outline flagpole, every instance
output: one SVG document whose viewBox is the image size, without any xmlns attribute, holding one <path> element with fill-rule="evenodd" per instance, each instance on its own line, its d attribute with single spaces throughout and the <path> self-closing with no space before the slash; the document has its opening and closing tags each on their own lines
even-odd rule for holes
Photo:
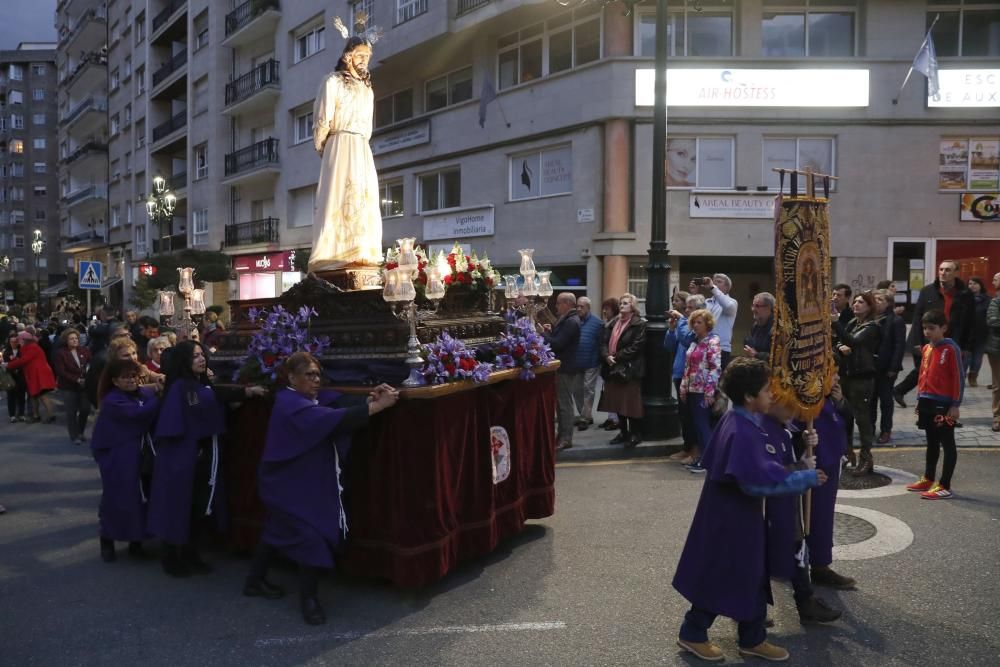
<svg viewBox="0 0 1000 667">
<path fill-rule="evenodd" d="M 933 29 L 940 17 L 940 13 L 938 13 L 932 22 L 918 51 L 918 55 L 923 51 L 931 34 Z M 913 71 L 912 60 L 911 65 L 904 80 L 897 93 L 897 95 L 892 101 L 892 105 L 898 105 L 899 98 Z"/>
</svg>

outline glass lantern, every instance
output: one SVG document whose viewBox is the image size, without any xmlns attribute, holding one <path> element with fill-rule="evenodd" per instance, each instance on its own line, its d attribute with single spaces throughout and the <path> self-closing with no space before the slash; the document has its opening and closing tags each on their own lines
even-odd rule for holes
<svg viewBox="0 0 1000 667">
<path fill-rule="evenodd" d="M 533 255 L 534 249 L 522 249 L 518 251 L 521 256 L 521 260 L 519 272 L 525 277 L 534 275 L 537 270 L 533 261 Z"/>
<path fill-rule="evenodd" d="M 191 298 L 191 313 L 194 315 L 203 315 L 206 311 L 206 307 L 204 297 L 205 289 L 197 288 L 191 291 L 190 300 Z"/>
<path fill-rule="evenodd" d="M 399 301 L 400 286 L 399 283 L 399 275 L 396 269 L 384 270 L 384 276 L 383 299 L 387 302 L 394 302 Z"/>
<path fill-rule="evenodd" d="M 159 312 L 161 316 L 172 316 L 175 314 L 174 305 L 175 292 L 167 290 L 169 291 L 158 291 L 158 300 Z"/>
<path fill-rule="evenodd" d="M 537 273 L 538 283 L 538 295 L 547 298 L 553 294 L 553 287 L 550 281 L 551 271 L 541 271 Z"/>
<path fill-rule="evenodd" d="M 518 287 L 518 281 L 521 276 L 514 274 L 505 275 L 505 297 L 511 299 L 517 298 L 519 292 Z"/>
<path fill-rule="evenodd" d="M 178 291 L 183 294 L 187 295 L 194 289 L 193 278 L 196 269 L 189 267 L 178 267 L 178 271 L 180 275 L 178 285 Z"/>
<path fill-rule="evenodd" d="M 425 295 L 427 299 L 434 301 L 442 299 L 445 294 L 445 286 L 438 266 L 431 266 L 427 273 L 427 285 L 425 291 Z"/>
<path fill-rule="evenodd" d="M 524 296 L 531 297 L 539 296 L 537 276 L 535 275 L 526 275 L 524 281 L 524 285 L 521 292 Z"/>
<path fill-rule="evenodd" d="M 413 301 L 416 297 L 415 287 L 413 283 L 412 275 L 402 266 L 394 270 L 399 272 L 399 301 Z"/>
<path fill-rule="evenodd" d="M 408 238 L 396 239 L 399 246 L 398 261 L 398 268 L 410 274 L 411 279 L 417 275 L 418 271 L 418 259 L 414 251 L 415 238 L 411 237 Z"/>
</svg>

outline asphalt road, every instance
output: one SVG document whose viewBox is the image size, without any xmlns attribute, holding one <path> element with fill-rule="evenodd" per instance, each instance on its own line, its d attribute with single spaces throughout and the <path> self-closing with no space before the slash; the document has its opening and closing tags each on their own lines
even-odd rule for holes
<svg viewBox="0 0 1000 667">
<path fill-rule="evenodd" d="M 534 524 L 487 559 L 464 566 L 439 584 L 417 591 L 401 591 L 379 582 L 330 575 L 320 588 L 330 616 L 327 626 L 307 627 L 298 614 L 294 572 L 278 569 L 272 578 L 293 593 L 278 602 L 244 598 L 239 594 L 248 563 L 219 550 L 205 554 L 217 569 L 212 575 L 185 580 L 167 579 L 156 562 L 99 561 L 95 518 L 99 492 L 98 472 L 87 452 L 67 444 L 61 427 L 0 424 L 0 502 L 10 510 L 0 518 L 0 665 L 484 665 L 680 665 L 701 663 L 679 653 L 673 642 L 686 604 L 669 586 L 702 481 L 668 463 L 654 460 L 559 467 L 556 515 Z M 949 501 L 922 501 L 913 495 L 842 499 L 842 504 L 879 511 L 904 522 L 912 532 L 912 544 L 892 555 L 835 563 L 836 569 L 860 580 L 859 591 L 822 594 L 845 609 L 844 619 L 828 627 L 800 627 L 787 586 L 776 585 L 772 640 L 790 649 L 794 665 L 1000 665 L 1000 491 L 996 482 L 1000 451 L 961 451 L 954 487 L 958 497 Z M 880 463 L 915 473 L 921 469 L 922 452 L 894 449 L 880 454 Z M 726 652 L 727 663 L 739 663 L 733 623 L 720 619 L 712 634 Z"/>
</svg>

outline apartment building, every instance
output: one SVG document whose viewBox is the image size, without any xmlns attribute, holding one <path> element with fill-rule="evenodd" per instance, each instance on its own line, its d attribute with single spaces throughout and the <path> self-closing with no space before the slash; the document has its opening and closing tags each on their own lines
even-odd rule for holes
<svg viewBox="0 0 1000 667">
<path fill-rule="evenodd" d="M 55 44 L 22 42 L 16 49 L 0 50 L 0 284 L 15 280 L 50 285 L 50 274 L 60 274 L 58 207 L 54 203 L 57 186 L 55 70 Z M 36 257 L 31 248 L 37 237 L 43 240 L 42 253 Z M 15 292 L 11 286 L 0 293 L 3 300 L 12 300 Z"/>
<path fill-rule="evenodd" d="M 628 17 L 622 5 L 565 7 L 552 0 L 314 0 L 211 3 L 206 0 L 112 0 L 106 7 L 110 33 L 120 36 L 109 41 L 110 78 L 118 71 L 120 87 L 109 95 L 109 114 L 119 131 L 110 135 L 111 183 L 110 207 L 120 210 L 112 247 L 120 242 L 134 274 L 146 253 L 183 246 L 225 251 L 233 257 L 233 281 L 212 295 L 215 300 L 277 295 L 299 278 L 291 256 L 309 247 L 319 160 L 311 144 L 312 103 L 320 80 L 335 66 L 344 42 L 329 25 L 336 14 L 348 22 L 359 12 L 385 31 L 372 59 L 376 102 L 373 147 L 380 176 L 386 246 L 407 235 L 439 249 L 457 240 L 489 255 L 499 267 L 517 267 L 517 248 L 534 247 L 537 266 L 554 269 L 555 284 L 585 290 L 595 299 L 629 290 L 643 295 L 650 228 L 654 3 L 643 3 Z M 971 270 L 1000 271 L 1000 242 L 996 233 L 997 146 L 1000 141 L 1000 5 L 968 0 L 909 4 L 891 0 L 703 0 L 697 4 L 670 3 L 667 231 L 676 285 L 691 276 L 722 270 L 733 274 L 741 301 L 770 286 L 773 249 L 771 206 L 779 185 L 772 168 L 812 168 L 838 176 L 831 198 L 835 278 L 863 289 L 891 275 L 905 292 L 932 278 L 935 261 L 949 254 Z M 941 68 L 941 93 L 932 100 L 919 74 L 892 103 L 928 26 L 939 15 L 934 34 Z M 156 175 L 168 179 L 179 200 L 171 228 L 152 230 L 140 205 Z M 496 99 L 481 106 L 482 91 L 496 90 Z M 90 0 L 64 0 L 61 7 L 84 7 Z"/>
</svg>

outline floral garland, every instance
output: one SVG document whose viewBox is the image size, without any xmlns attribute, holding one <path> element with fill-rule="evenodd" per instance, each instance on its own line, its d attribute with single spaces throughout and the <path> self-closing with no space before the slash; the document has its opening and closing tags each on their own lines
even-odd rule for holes
<svg viewBox="0 0 1000 667">
<path fill-rule="evenodd" d="M 242 382 L 273 382 L 277 380 L 278 369 L 291 354 L 298 351 L 305 351 L 317 356 L 322 353 L 330 346 L 329 338 L 312 336 L 309 329 L 311 318 L 319 314 L 313 309 L 304 305 L 295 313 L 278 305 L 271 310 L 265 309 L 250 308 L 248 314 L 250 321 L 260 325 L 260 329 L 254 333 L 245 356 L 241 358 L 233 379 Z"/>
<path fill-rule="evenodd" d="M 527 380 L 534 378 L 533 368 L 546 365 L 556 359 L 550 347 L 541 335 L 536 332 L 529 318 L 520 318 L 513 324 L 508 329 L 493 346 L 496 352 L 495 367 L 499 369 L 521 368 L 520 379 Z"/>
<path fill-rule="evenodd" d="M 492 266 L 489 258 L 485 255 L 480 259 L 474 250 L 471 255 L 465 255 L 457 240 L 448 256 L 441 251 L 436 258 L 430 256 L 420 245 L 413 248 L 418 261 L 418 273 L 413 282 L 418 294 L 424 295 L 428 279 L 427 270 L 432 261 L 439 268 L 448 267 L 442 278 L 446 290 L 455 285 L 468 285 L 475 291 L 486 292 L 499 283 L 500 275 Z M 386 271 L 398 268 L 398 248 L 389 248 L 383 266 Z"/>
<path fill-rule="evenodd" d="M 468 349 L 461 340 L 453 338 L 445 330 L 438 338 L 436 342 L 424 346 L 422 354 L 424 365 L 420 372 L 425 383 L 432 385 L 467 379 L 471 379 L 475 382 L 486 382 L 493 368 L 492 364 L 478 361 L 474 352 Z"/>
</svg>

